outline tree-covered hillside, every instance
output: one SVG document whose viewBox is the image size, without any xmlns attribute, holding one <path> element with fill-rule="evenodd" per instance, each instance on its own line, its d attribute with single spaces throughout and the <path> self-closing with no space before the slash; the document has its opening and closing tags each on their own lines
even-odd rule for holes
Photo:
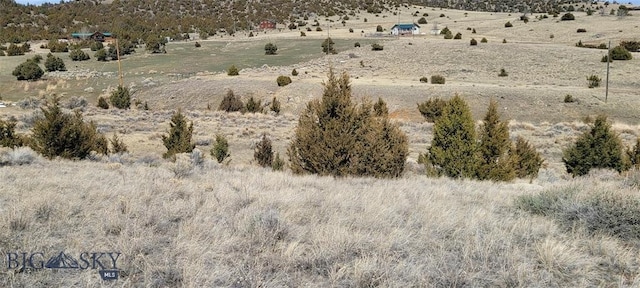
<svg viewBox="0 0 640 288">
<path fill-rule="evenodd" d="M 12 42 L 17 43 L 32 40 L 66 38 L 73 32 L 110 32 L 119 37 L 130 40 L 145 39 L 150 35 L 171 37 L 178 40 L 186 33 L 198 33 L 206 37 L 224 31 L 228 33 L 256 28 L 262 20 L 273 20 L 287 28 L 291 23 L 298 25 L 316 16 L 354 16 L 359 12 L 379 13 L 396 8 L 409 3 L 437 7 L 479 11 L 506 12 L 535 12 L 540 13 L 561 12 L 567 10 L 571 2 L 576 3 L 576 9 L 589 4 L 589 1 L 551 0 L 542 1 L 532 0 L 490 0 L 486 1 L 416 0 L 405 2 L 398 0 L 261 0 L 138 0 L 134 1 L 118 0 L 109 1 L 81 0 L 56 4 L 30 5 L 21 5 L 12 0 L 0 0 L 0 43 Z"/>
<path fill-rule="evenodd" d="M 355 14 L 360 11 L 379 12 L 395 5 L 395 0 L 383 1 L 292 0 L 228 0 L 224 1 L 210 0 L 151 0 L 129 1 L 114 0 L 110 3 L 100 1 L 82 0 L 57 4 L 44 4 L 40 6 L 16 4 L 13 0 L 0 0 L 0 42 L 23 42 L 28 40 L 51 39 L 68 37 L 71 32 L 80 32 L 107 31 L 126 39 L 144 39 L 151 34 L 173 37 L 190 32 L 211 35 L 222 29 L 228 33 L 238 30 L 252 29 L 258 26 L 261 21 L 272 20 L 282 24 L 297 23 L 307 17 L 318 15 L 326 16 Z"/>
<path fill-rule="evenodd" d="M 586 9 L 593 1 L 583 0 L 510 0 L 492 0 L 480 1 L 458 0 L 413 0 L 412 3 L 418 5 L 424 5 L 432 7 L 437 7 L 464 10 L 476 11 L 499 12 L 524 12 L 543 13 L 560 12 L 572 9 L 567 7 L 572 4 L 581 7 L 584 5 Z"/>
</svg>

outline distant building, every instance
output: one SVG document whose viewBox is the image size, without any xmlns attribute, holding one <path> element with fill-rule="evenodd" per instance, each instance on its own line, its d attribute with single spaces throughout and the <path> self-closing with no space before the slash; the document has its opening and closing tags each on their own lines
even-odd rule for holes
<svg viewBox="0 0 640 288">
<path fill-rule="evenodd" d="M 112 34 L 108 32 L 96 32 L 92 33 L 73 33 L 71 34 L 71 38 L 77 41 L 82 40 L 91 40 L 101 42 L 111 42 L 113 41 Z"/>
<path fill-rule="evenodd" d="M 420 27 L 419 25 L 415 23 L 410 23 L 412 24 L 398 24 L 394 25 L 391 29 L 391 34 L 394 35 L 409 35 L 420 34 Z"/>
<path fill-rule="evenodd" d="M 442 30 L 443 29 L 439 29 L 437 23 L 435 23 L 432 28 L 430 32 L 433 35 L 440 35 L 440 34 Z"/>
<path fill-rule="evenodd" d="M 276 27 L 277 23 L 275 21 L 271 20 L 264 20 L 260 22 L 259 27 L 262 30 L 272 29 L 276 29 Z"/>
</svg>

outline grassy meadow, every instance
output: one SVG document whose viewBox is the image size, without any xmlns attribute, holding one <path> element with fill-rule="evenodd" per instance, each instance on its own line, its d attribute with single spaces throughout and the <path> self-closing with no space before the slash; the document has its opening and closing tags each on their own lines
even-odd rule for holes
<svg viewBox="0 0 640 288">
<path fill-rule="evenodd" d="M 271 39 L 264 37 L 257 41 L 224 39 L 212 41 L 208 40 L 200 41 L 201 47 L 195 48 L 195 41 L 169 43 L 166 48 L 167 54 L 148 54 L 141 45 L 133 54 L 124 56 L 121 62 L 125 84 L 138 90 L 169 83 L 188 78 L 200 74 L 224 73 L 229 66 L 234 65 L 240 69 L 264 66 L 285 66 L 303 62 L 323 56 L 321 45 L 322 38 Z M 39 54 L 45 58 L 50 51 L 33 47 L 36 51 L 22 56 L 4 57 L 0 58 L 0 96 L 6 101 L 17 101 L 24 98 L 47 96 L 53 93 L 63 97 L 80 96 L 94 102 L 101 95 L 106 95 L 118 85 L 118 61 L 100 62 L 95 60 L 93 51 L 83 49 L 93 58 L 86 61 L 71 61 L 67 53 L 52 53 L 64 60 L 68 72 L 58 73 L 46 80 L 30 82 L 16 81 L 12 73 L 14 68 L 27 59 Z M 354 40 L 334 39 L 336 49 L 343 51 L 353 47 Z M 278 55 L 265 55 L 264 45 L 270 42 L 278 46 Z M 364 45 L 368 45 L 372 40 L 358 40 Z"/>
</svg>

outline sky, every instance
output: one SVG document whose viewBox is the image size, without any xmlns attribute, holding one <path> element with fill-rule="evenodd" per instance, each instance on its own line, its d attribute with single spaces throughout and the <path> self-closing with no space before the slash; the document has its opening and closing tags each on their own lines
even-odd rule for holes
<svg viewBox="0 0 640 288">
<path fill-rule="evenodd" d="M 27 4 L 38 5 L 48 2 L 49 3 L 53 3 L 55 4 L 60 3 L 60 0 L 14 0 L 19 4 L 23 4 L 23 5 Z"/>
<path fill-rule="evenodd" d="M 17 3 L 21 4 L 25 4 L 30 3 L 28 4 L 38 5 L 46 2 L 51 3 L 58 3 L 61 1 L 59 0 L 16 0 Z M 631 2 L 632 4 L 636 5 L 640 5 L 640 0 L 622 0 L 617 2 L 623 4 Z M 612 2 L 613 2 L 613 0 L 609 0 Z"/>
</svg>

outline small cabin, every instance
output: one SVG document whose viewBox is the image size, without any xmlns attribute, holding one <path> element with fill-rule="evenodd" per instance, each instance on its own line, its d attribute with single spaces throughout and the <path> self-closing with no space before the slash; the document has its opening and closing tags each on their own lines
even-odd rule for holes
<svg viewBox="0 0 640 288">
<path fill-rule="evenodd" d="M 99 42 L 111 42 L 112 36 L 112 34 L 108 32 L 95 32 L 93 33 L 73 33 L 71 34 L 71 38 L 77 40 L 91 40 Z"/>
</svg>

